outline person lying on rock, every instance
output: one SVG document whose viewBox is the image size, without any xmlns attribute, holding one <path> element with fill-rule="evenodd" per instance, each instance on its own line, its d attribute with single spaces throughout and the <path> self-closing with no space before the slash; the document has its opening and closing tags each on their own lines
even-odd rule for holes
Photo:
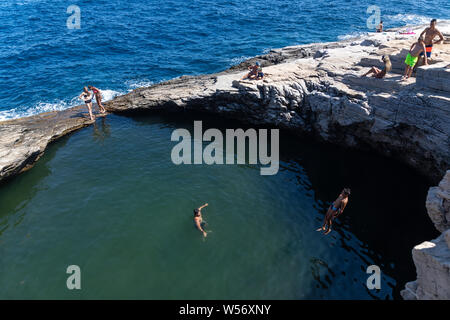
<svg viewBox="0 0 450 320">
<path fill-rule="evenodd" d="M 207 235 L 206 231 L 203 228 L 205 224 L 205 222 L 203 222 L 201 211 L 204 207 L 208 206 L 208 203 L 207 203 L 202 206 L 196 209 L 194 209 L 194 221 L 195 225 L 199 231 L 201 231 L 204 237 L 208 236 Z"/>
<path fill-rule="evenodd" d="M 413 44 L 410 49 L 410 50 L 407 55 L 405 62 L 406 66 L 404 76 L 402 77 L 402 81 L 407 79 L 410 77 L 413 70 L 418 60 L 419 55 L 422 53 L 426 52 L 425 44 L 424 40 L 420 37 L 419 37 L 418 41 Z M 425 54 L 424 59 L 425 59 L 424 64 L 427 65 L 428 63 L 427 57 Z"/>
<path fill-rule="evenodd" d="M 345 208 L 348 203 L 348 198 L 351 192 L 352 191 L 348 188 L 344 188 L 343 190 L 338 197 L 330 206 L 325 216 L 323 225 L 315 231 L 325 231 L 324 234 L 326 235 L 331 232 L 331 227 L 334 219 L 335 219 L 340 215 L 342 214 Z"/>
<path fill-rule="evenodd" d="M 385 55 L 382 56 L 382 60 L 384 63 L 384 67 L 381 69 L 380 69 L 376 67 L 372 67 L 368 72 L 361 76 L 363 77 L 369 75 L 369 74 L 373 74 L 373 77 L 378 78 L 380 79 L 385 77 L 386 74 L 392 70 L 392 64 L 390 60 L 389 56 Z"/>
<path fill-rule="evenodd" d="M 257 79 L 259 76 L 260 64 L 258 61 L 256 63 L 255 61 L 255 65 L 249 66 L 248 69 L 250 72 L 244 76 L 241 80 L 250 79 Z M 261 68 L 261 72 L 262 74 L 262 70 Z"/>
</svg>

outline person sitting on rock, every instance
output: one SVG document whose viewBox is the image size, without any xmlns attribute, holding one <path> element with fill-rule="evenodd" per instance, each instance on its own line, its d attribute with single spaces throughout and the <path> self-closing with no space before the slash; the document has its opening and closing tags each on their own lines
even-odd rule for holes
<svg viewBox="0 0 450 320">
<path fill-rule="evenodd" d="M 348 198 L 351 192 L 349 188 L 344 188 L 343 190 L 338 197 L 330 206 L 325 216 L 324 222 L 322 226 L 315 231 L 325 231 L 324 235 L 326 235 L 331 232 L 331 228 L 333 220 L 343 213 L 343 212 L 345 208 L 348 203 Z"/>
<path fill-rule="evenodd" d="M 262 80 L 264 78 L 264 74 L 261 66 L 259 62 L 256 62 L 257 70 L 257 75 L 256 79 L 258 80 Z"/>
<path fill-rule="evenodd" d="M 390 60 L 389 56 L 385 55 L 382 56 L 382 60 L 384 63 L 384 67 L 381 69 L 380 69 L 376 67 L 372 67 L 368 72 L 361 76 L 363 77 L 373 73 L 373 77 L 378 78 L 380 79 L 385 77 L 386 74 L 392 70 L 392 64 Z"/>
<path fill-rule="evenodd" d="M 248 67 L 248 69 L 250 72 L 244 76 L 241 80 L 250 79 L 257 79 L 258 77 L 258 73 L 260 68 L 260 64 L 258 61 L 254 63 L 256 64 Z"/>
<path fill-rule="evenodd" d="M 404 75 L 402 78 L 402 81 L 407 79 L 410 77 L 413 70 L 416 64 L 421 53 L 425 53 L 426 52 L 425 43 L 422 37 L 419 37 L 418 41 L 413 44 L 410 49 L 405 60 L 406 67 Z M 428 62 L 426 54 L 424 60 L 425 58 L 424 64 L 427 66 Z"/>
</svg>

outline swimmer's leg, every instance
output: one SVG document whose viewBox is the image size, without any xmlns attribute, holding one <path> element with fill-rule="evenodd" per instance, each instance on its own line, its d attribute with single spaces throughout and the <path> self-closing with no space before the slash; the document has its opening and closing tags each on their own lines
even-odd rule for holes
<svg viewBox="0 0 450 320">
<path fill-rule="evenodd" d="M 331 228 L 333 221 L 332 222 L 333 218 L 331 216 L 330 218 L 327 225 L 327 229 L 324 234 L 325 235 L 329 234 L 331 232 Z"/>
<path fill-rule="evenodd" d="M 332 216 L 332 213 L 330 213 L 330 209 L 329 208 L 324 218 L 324 221 L 322 227 L 319 228 L 315 231 L 323 231 L 327 230 L 324 228 L 328 225 L 328 221 L 331 214 Z"/>
</svg>

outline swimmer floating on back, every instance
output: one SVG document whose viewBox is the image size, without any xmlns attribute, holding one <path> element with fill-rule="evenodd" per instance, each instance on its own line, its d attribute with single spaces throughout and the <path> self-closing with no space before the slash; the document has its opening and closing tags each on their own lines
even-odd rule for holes
<svg viewBox="0 0 450 320">
<path fill-rule="evenodd" d="M 343 190 L 338 197 L 330 206 L 325 217 L 324 221 L 323 226 L 317 229 L 316 231 L 325 231 L 325 235 L 331 232 L 331 228 L 333 220 L 339 216 L 340 215 L 341 215 L 346 206 L 348 202 L 348 197 L 350 193 L 351 192 L 349 188 L 344 188 Z"/>
<path fill-rule="evenodd" d="M 204 225 L 202 217 L 201 211 L 204 207 L 208 206 L 208 203 L 207 203 L 202 206 L 196 209 L 194 209 L 194 222 L 197 228 L 197 229 L 201 231 L 204 237 L 208 236 L 207 235 L 206 231 L 203 228 Z"/>
</svg>

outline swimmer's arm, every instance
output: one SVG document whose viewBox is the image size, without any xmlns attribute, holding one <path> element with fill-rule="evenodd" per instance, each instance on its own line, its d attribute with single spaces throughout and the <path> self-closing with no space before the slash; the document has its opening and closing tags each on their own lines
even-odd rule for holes
<svg viewBox="0 0 450 320">
<path fill-rule="evenodd" d="M 203 209 L 203 208 L 208 206 L 208 203 L 206 203 L 197 209 L 199 209 L 199 210 Z"/>
</svg>

